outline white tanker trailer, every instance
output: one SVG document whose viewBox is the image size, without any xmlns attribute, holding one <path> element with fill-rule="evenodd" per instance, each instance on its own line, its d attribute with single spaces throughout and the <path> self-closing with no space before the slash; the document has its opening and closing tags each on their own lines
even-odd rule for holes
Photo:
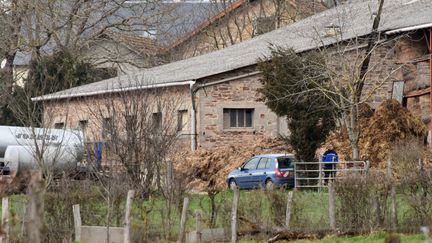
<svg viewBox="0 0 432 243">
<path fill-rule="evenodd" d="M 45 166 L 54 172 L 70 171 L 76 169 L 77 163 L 82 160 L 84 153 L 84 144 L 82 131 L 75 129 L 60 129 L 38 128 L 0 126 L 0 170 L 3 169 L 3 171 L 14 176 L 18 176 L 23 173 Z M 43 156 L 43 160 L 36 160 L 37 153 Z M 43 165 L 39 164 L 38 161 L 43 161 Z M 35 152 L 37 148 L 40 152 L 39 153 Z"/>
</svg>

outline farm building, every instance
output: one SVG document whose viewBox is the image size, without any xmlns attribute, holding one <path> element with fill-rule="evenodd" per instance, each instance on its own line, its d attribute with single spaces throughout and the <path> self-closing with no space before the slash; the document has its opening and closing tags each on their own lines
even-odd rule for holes
<svg viewBox="0 0 432 243">
<path fill-rule="evenodd" d="M 371 34 L 373 17 L 377 8 L 376 1 L 364 1 L 344 4 L 317 14 L 281 28 L 220 50 L 98 82 L 34 98 L 34 101 L 43 102 L 46 125 L 53 126 L 80 127 L 87 131 L 87 142 L 99 142 L 103 140 L 104 125 L 114 118 L 113 109 L 97 107 L 108 97 L 139 97 L 143 93 L 148 93 L 147 100 L 151 96 L 166 100 L 176 99 L 176 105 L 168 109 L 160 103 L 151 106 L 148 111 L 156 122 L 170 116 L 177 124 L 177 130 L 183 149 L 212 148 L 229 144 L 247 144 L 263 137 L 272 137 L 289 134 L 286 123 L 286 118 L 278 116 L 268 109 L 264 103 L 259 100 L 260 76 L 257 66 L 258 59 L 270 55 L 270 45 L 292 48 L 299 53 L 326 48 L 329 52 L 338 54 L 343 50 L 342 60 L 328 60 L 335 65 L 344 62 L 356 64 L 358 54 L 366 47 L 365 42 Z M 385 2 L 379 30 L 379 43 L 372 53 L 371 62 L 372 69 L 368 72 L 365 90 L 372 95 L 363 98 L 374 108 L 384 100 L 395 97 L 427 124 L 431 125 L 430 118 L 430 78 L 430 46 L 432 26 L 431 3 L 427 0 L 399 0 Z M 100 111 L 98 116 L 91 115 L 96 111 Z"/>
<path fill-rule="evenodd" d="M 327 9 L 327 7 L 319 1 L 301 0 L 286 1 L 270 0 L 238 0 L 227 6 L 223 4 L 213 12 L 213 16 L 171 43 L 166 50 L 165 55 L 171 60 L 180 60 L 203 54 L 230 46 L 293 23 Z"/>
</svg>

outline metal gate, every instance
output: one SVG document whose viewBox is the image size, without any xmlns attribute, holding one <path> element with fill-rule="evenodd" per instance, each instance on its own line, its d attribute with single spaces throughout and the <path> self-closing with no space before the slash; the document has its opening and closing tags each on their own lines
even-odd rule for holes
<svg viewBox="0 0 432 243">
<path fill-rule="evenodd" d="M 340 161 L 338 162 L 298 162 L 294 163 L 295 188 L 321 188 L 326 187 L 329 181 L 341 179 L 346 177 L 353 173 L 367 173 L 369 168 L 369 161 Z"/>
</svg>

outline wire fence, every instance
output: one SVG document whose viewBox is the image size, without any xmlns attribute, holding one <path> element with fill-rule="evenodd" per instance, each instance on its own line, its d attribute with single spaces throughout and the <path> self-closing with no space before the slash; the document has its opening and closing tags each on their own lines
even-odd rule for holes
<svg viewBox="0 0 432 243">
<path fill-rule="evenodd" d="M 355 173 L 367 173 L 369 170 L 369 161 L 340 161 L 338 162 L 297 162 L 294 164 L 295 188 L 301 189 L 308 188 L 320 188 L 327 187 L 329 181 L 331 181 L 343 179 Z"/>
<path fill-rule="evenodd" d="M 336 178 L 325 187 L 309 187 L 290 190 L 281 189 L 273 190 L 241 190 L 238 194 L 238 202 L 234 218 L 233 210 L 236 199 L 233 191 L 216 191 L 200 194 L 176 194 L 171 197 L 156 195 L 149 198 L 140 198 L 138 194 L 133 204 L 131 227 L 131 242 L 177 241 L 180 235 L 184 234 L 184 240 L 199 237 L 207 238 L 210 228 L 220 237 L 214 240 L 229 241 L 234 234 L 238 240 L 267 240 L 283 236 L 289 240 L 312 237 L 316 239 L 327 234 L 344 235 L 360 234 L 381 231 L 420 233 L 420 227 L 432 225 L 432 174 L 424 169 L 395 180 L 385 173 L 370 170 L 366 173 L 349 171 L 350 176 L 342 176 L 345 172 L 338 170 Z M 118 195 L 111 194 L 109 198 L 102 193 L 104 189 L 90 181 L 80 181 L 72 184 L 60 185 L 57 189 L 53 189 L 44 195 L 44 242 L 71 242 L 75 236 L 72 208 L 73 204 L 80 204 L 82 225 L 109 227 L 122 227 L 124 218 L 126 195 L 120 191 Z M 26 194 L 10 196 L 9 242 L 26 242 L 26 225 L 29 221 L 27 209 L 28 199 Z M 189 198 L 186 208 L 183 203 L 185 197 Z M 233 229 L 233 223 L 238 225 Z"/>
</svg>

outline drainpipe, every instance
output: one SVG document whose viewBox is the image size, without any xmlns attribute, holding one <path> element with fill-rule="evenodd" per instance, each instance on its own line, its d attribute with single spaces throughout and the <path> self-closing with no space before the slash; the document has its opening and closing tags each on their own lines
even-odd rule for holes
<svg viewBox="0 0 432 243">
<path fill-rule="evenodd" d="M 249 73 L 243 74 L 236 76 L 215 81 L 202 84 L 197 84 L 196 86 L 196 81 L 187 81 L 190 85 L 190 91 L 192 107 L 191 114 L 191 150 L 194 151 L 197 149 L 197 138 L 196 117 L 196 108 L 195 95 L 198 90 L 202 88 L 211 86 L 223 83 L 228 82 L 242 78 L 244 78 L 260 74 L 260 71 L 256 71 Z"/>
<path fill-rule="evenodd" d="M 432 148 L 432 28 L 430 28 L 429 31 L 429 47 L 428 45 L 429 52 L 429 56 L 430 74 L 429 72 L 430 78 L 430 112 L 429 131 L 429 146 L 431 146 Z"/>
<path fill-rule="evenodd" d="M 190 84 L 190 91 L 192 108 L 191 111 L 191 135 L 190 133 L 191 139 L 191 150 L 194 151 L 197 149 L 197 140 L 196 117 L 196 108 L 195 101 L 194 97 L 195 93 L 194 89 L 195 81 L 191 81 Z"/>
</svg>

